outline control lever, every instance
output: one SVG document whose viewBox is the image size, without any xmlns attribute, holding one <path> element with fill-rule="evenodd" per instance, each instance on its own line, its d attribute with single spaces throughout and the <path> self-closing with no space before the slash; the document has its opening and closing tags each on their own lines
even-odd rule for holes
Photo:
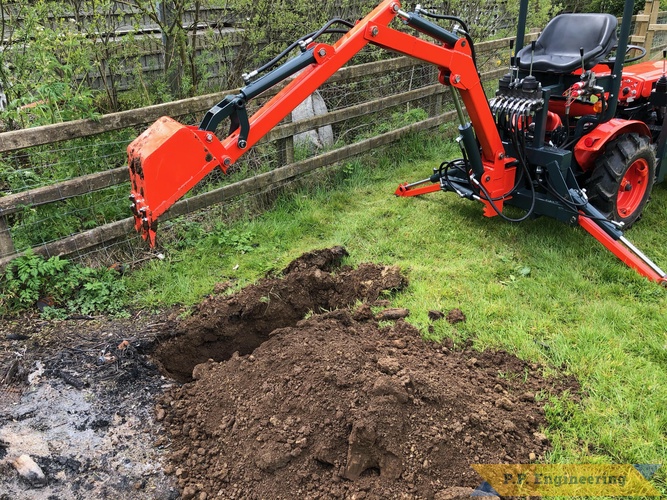
<svg viewBox="0 0 667 500">
<path fill-rule="evenodd" d="M 510 81 L 519 80 L 519 68 L 516 62 L 516 57 L 511 54 L 514 49 L 514 38 L 510 38 Z M 513 77 L 516 72 L 516 78 Z"/>
<path fill-rule="evenodd" d="M 515 67 L 513 63 L 514 59 L 512 53 L 514 45 L 514 39 L 510 39 L 509 44 L 509 72 L 502 77 L 499 81 L 499 88 L 504 89 L 508 89 L 512 86 L 514 81 L 515 81 L 514 74 Z"/>
<path fill-rule="evenodd" d="M 539 83 L 536 78 L 532 75 L 533 67 L 534 51 L 535 53 L 536 42 L 532 40 L 531 45 L 531 57 L 529 75 L 524 78 L 522 82 L 522 89 L 525 91 L 534 91 L 538 89 Z"/>
</svg>

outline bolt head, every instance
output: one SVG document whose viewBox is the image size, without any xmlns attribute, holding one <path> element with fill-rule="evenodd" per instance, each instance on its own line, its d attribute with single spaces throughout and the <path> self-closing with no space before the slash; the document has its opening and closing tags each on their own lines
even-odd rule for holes
<svg viewBox="0 0 667 500">
<path fill-rule="evenodd" d="M 318 54 L 322 57 L 324 57 L 326 54 L 326 50 L 322 48 L 322 49 L 319 50 Z"/>
<path fill-rule="evenodd" d="M 374 37 L 378 35 L 379 31 L 379 30 L 377 27 L 373 27 L 371 30 L 371 35 Z"/>
<path fill-rule="evenodd" d="M 245 149 L 247 145 L 247 142 L 244 140 L 239 140 L 238 143 L 238 147 L 241 149 Z"/>
<path fill-rule="evenodd" d="M 206 134 L 205 138 L 207 142 L 212 142 L 213 136 L 211 133 L 207 133 L 209 134 Z"/>
</svg>

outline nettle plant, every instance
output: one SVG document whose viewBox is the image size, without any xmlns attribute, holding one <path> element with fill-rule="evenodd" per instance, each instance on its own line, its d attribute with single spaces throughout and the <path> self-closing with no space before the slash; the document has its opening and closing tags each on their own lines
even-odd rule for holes
<svg viewBox="0 0 667 500">
<path fill-rule="evenodd" d="M 126 285 L 124 279 L 116 269 L 86 267 L 56 256 L 46 259 L 30 251 L 9 263 L 0 279 L 0 316 L 7 316 L 38 308 L 46 318 L 64 318 L 73 314 L 104 314 L 123 315 L 125 310 Z"/>
</svg>

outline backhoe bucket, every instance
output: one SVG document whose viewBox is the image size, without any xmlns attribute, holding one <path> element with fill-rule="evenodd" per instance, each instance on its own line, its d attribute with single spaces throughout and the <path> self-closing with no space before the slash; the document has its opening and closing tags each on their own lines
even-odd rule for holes
<svg viewBox="0 0 667 500">
<path fill-rule="evenodd" d="M 131 190 L 130 199 L 136 230 L 141 232 L 144 239 L 148 239 L 151 246 L 155 246 L 155 233 L 157 226 L 157 218 L 168 209 L 208 173 L 220 163 L 206 145 L 205 141 L 219 143 L 213 134 L 208 134 L 204 140 L 196 128 L 183 125 L 168 117 L 162 117 L 152 125 L 128 146 L 128 164 L 130 172 Z"/>
</svg>

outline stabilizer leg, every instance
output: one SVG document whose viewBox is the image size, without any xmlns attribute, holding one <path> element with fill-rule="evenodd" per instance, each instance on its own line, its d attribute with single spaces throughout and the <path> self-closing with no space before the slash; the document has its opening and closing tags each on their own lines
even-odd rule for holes
<svg viewBox="0 0 667 500">
<path fill-rule="evenodd" d="M 626 239 L 622 234 L 616 239 L 611 236 L 595 221 L 585 216 L 579 216 L 579 225 L 588 232 L 604 246 L 623 262 L 643 276 L 663 286 L 667 287 L 667 274 L 654 263 Z"/>
</svg>

